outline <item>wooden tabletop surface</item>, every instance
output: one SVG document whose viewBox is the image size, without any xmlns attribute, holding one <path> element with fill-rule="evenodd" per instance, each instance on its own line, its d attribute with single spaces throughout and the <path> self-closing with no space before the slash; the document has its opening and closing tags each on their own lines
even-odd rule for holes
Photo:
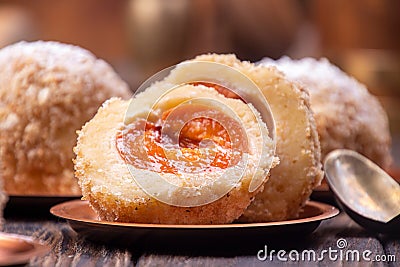
<svg viewBox="0 0 400 267">
<path fill-rule="evenodd" d="M 272 250 L 278 251 L 283 249 L 286 253 L 280 257 L 301 266 L 345 266 L 353 265 L 372 266 L 399 266 L 400 258 L 400 237 L 393 235 L 383 235 L 366 231 L 355 223 L 343 212 L 334 218 L 322 222 L 320 226 L 311 234 L 307 235 L 300 233 L 296 236 L 279 236 L 264 240 L 260 243 L 254 244 L 248 241 L 238 242 L 232 245 L 213 247 L 214 240 L 209 240 L 209 245 L 203 247 L 195 246 L 196 240 L 193 240 L 193 246 L 187 245 L 184 249 L 166 245 L 160 251 L 160 248 L 143 247 L 140 242 L 131 246 L 120 247 L 87 241 L 71 229 L 67 222 L 46 213 L 38 215 L 34 209 L 29 212 L 15 211 L 6 213 L 6 221 L 2 231 L 32 236 L 43 241 L 51 246 L 51 251 L 44 256 L 31 259 L 29 266 L 179 266 L 281 266 L 289 264 L 281 260 L 276 252 L 262 262 L 257 256 L 263 257 L 266 245 L 269 254 Z M 296 258 L 296 250 L 301 256 L 304 251 L 314 250 L 317 256 L 321 256 L 321 260 L 309 261 L 290 261 L 289 253 Z M 358 251 L 361 261 L 351 260 L 356 258 L 349 254 L 346 261 L 346 251 Z M 372 260 L 367 262 L 361 255 L 367 251 L 366 258 Z M 383 260 L 386 256 L 386 262 L 371 261 L 379 258 Z M 338 251 L 329 256 L 329 249 Z M 340 261 L 340 249 L 344 253 Z M 338 248 L 344 244 L 343 250 Z M 169 240 L 163 240 L 167 245 Z M 344 242 L 340 246 L 338 242 Z"/>
</svg>

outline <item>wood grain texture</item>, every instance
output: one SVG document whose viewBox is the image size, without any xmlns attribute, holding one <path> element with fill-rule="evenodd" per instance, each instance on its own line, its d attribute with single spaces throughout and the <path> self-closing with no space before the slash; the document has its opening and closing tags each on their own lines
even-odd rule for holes
<svg viewBox="0 0 400 267">
<path fill-rule="evenodd" d="M 199 248 L 195 246 L 180 250 L 173 247 L 153 248 L 148 246 L 144 247 L 139 243 L 132 247 L 117 247 L 105 244 L 94 243 L 83 238 L 74 232 L 66 222 L 49 217 L 41 218 L 23 217 L 23 216 L 7 218 L 3 231 L 32 236 L 51 245 L 52 249 L 46 256 L 32 259 L 27 266 L 141 266 L 267 266 L 285 266 L 289 263 L 299 266 L 350 266 L 354 265 L 367 266 L 397 266 L 400 259 L 400 236 L 384 235 L 367 232 L 355 223 L 346 215 L 342 213 L 336 217 L 323 222 L 318 229 L 308 236 L 301 235 L 289 237 L 277 237 L 267 240 L 262 244 L 251 244 L 245 243 L 224 247 L 212 247 L 213 240 L 210 240 L 210 247 Z M 338 249 L 337 243 L 340 238 L 344 239 L 348 243 L 343 250 L 344 254 L 347 250 L 356 250 L 361 252 L 367 250 L 371 251 L 370 259 L 378 255 L 392 255 L 396 256 L 396 262 L 383 262 L 351 261 L 341 260 L 331 261 L 327 255 L 320 261 L 305 262 L 307 261 L 283 262 L 274 253 L 273 257 L 260 262 L 257 257 L 257 252 L 267 246 L 268 251 L 274 250 L 276 251 L 283 250 L 287 251 L 286 258 L 291 250 L 295 250 L 301 253 L 306 250 L 314 250 L 318 256 L 326 249 Z"/>
</svg>

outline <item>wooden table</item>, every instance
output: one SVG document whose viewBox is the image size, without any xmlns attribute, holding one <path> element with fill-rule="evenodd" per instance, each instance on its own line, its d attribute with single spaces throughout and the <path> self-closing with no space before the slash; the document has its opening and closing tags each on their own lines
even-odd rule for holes
<svg viewBox="0 0 400 267">
<path fill-rule="evenodd" d="M 143 247 L 140 243 L 130 247 L 119 247 L 103 244 L 94 243 L 81 237 L 73 231 L 65 221 L 55 218 L 48 214 L 37 215 L 33 210 L 34 215 L 18 212 L 11 214 L 6 214 L 5 232 L 16 233 L 35 237 L 48 243 L 52 248 L 51 252 L 42 257 L 31 259 L 29 266 L 151 266 L 281 266 L 289 264 L 280 260 L 276 254 L 264 261 L 260 261 L 257 257 L 257 253 L 266 245 L 269 252 L 273 249 L 277 251 L 282 249 L 286 251 L 286 259 L 290 250 L 295 250 L 301 253 L 307 250 L 313 250 L 319 255 L 323 250 L 338 249 L 337 242 L 341 238 L 347 242 L 347 246 L 342 250 L 372 251 L 368 258 L 373 258 L 377 255 L 395 255 L 397 262 L 369 262 L 362 260 L 360 262 L 332 261 L 326 253 L 322 261 L 297 261 L 293 263 L 302 266 L 343 266 L 362 264 L 362 266 L 398 266 L 400 261 L 400 236 L 384 235 L 367 232 L 351 220 L 346 214 L 342 213 L 336 217 L 325 221 L 311 234 L 307 236 L 302 235 L 285 237 L 276 237 L 264 241 L 260 244 L 243 243 L 239 242 L 231 246 L 212 247 L 214 241 L 210 240 L 209 245 L 203 247 L 187 246 L 184 250 L 166 246 L 161 249 L 154 249 L 150 247 Z"/>
</svg>

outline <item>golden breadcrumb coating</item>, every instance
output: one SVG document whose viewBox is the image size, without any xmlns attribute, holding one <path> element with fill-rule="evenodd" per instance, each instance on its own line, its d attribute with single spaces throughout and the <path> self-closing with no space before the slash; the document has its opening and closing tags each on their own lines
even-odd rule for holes
<svg viewBox="0 0 400 267">
<path fill-rule="evenodd" d="M 365 86 L 339 69 L 324 58 L 319 60 L 311 58 L 304 58 L 300 60 L 293 60 L 287 57 L 275 61 L 268 59 L 264 60 L 262 64 L 269 65 L 275 65 L 286 74 L 288 78 L 301 82 L 309 91 L 311 99 L 311 106 L 315 114 L 318 132 L 320 136 L 322 155 L 323 159 L 332 149 L 345 148 L 354 150 L 364 155 L 385 169 L 388 169 L 392 161 L 390 150 L 391 142 L 387 115 L 376 97 L 370 94 Z"/>
<path fill-rule="evenodd" d="M 169 108 L 177 104 L 171 103 L 180 97 L 180 101 L 199 97 L 216 100 L 230 107 L 240 117 L 246 131 L 249 144 L 248 160 L 251 171 L 246 171 L 241 180 L 232 182 L 230 191 L 214 202 L 199 206 L 184 207 L 166 204 L 146 194 L 138 185 L 132 175 L 147 177 L 149 170 L 135 168 L 135 173 L 130 173 L 126 164 L 116 147 L 116 136 L 118 132 L 124 125 L 124 117 L 130 103 L 119 99 L 111 99 L 104 103 L 92 120 L 87 123 L 79 133 L 77 145 L 74 150 L 76 154 L 75 164 L 76 176 L 82 189 L 83 198 L 87 199 L 102 219 L 112 221 L 147 223 L 180 224 L 214 224 L 229 223 L 238 218 L 243 212 L 257 193 L 261 190 L 262 186 L 249 193 L 249 186 L 255 169 L 264 178 L 275 159 L 272 140 L 268 138 L 263 139 L 260 131 L 257 130 L 257 122 L 245 103 L 237 99 L 226 98 L 213 89 L 202 85 L 185 85 L 175 98 L 162 104 Z M 132 109 L 127 117 L 132 116 L 129 120 L 133 120 L 152 106 L 154 102 L 169 86 L 171 80 L 156 83 L 133 99 L 130 107 Z M 221 174 L 216 172 L 202 172 L 193 175 L 203 184 L 207 179 L 215 181 L 213 177 Z M 171 174 L 160 173 L 159 175 L 178 182 L 180 180 Z M 257 158 L 256 152 L 262 149 L 268 152 L 261 158 Z M 268 131 L 264 123 L 261 131 Z M 220 182 L 215 183 L 211 186 L 220 187 Z M 236 167 L 227 167 L 233 172 Z M 262 120 L 257 112 L 257 120 Z M 181 199 L 188 196 L 180 195 Z M 172 190 L 171 195 L 176 196 Z"/>
<path fill-rule="evenodd" d="M 253 80 L 261 90 L 269 104 L 276 122 L 276 153 L 280 160 L 279 165 L 271 170 L 269 179 L 265 185 L 263 190 L 246 210 L 240 220 L 246 222 L 278 221 L 293 218 L 297 216 L 308 199 L 314 187 L 320 184 L 323 175 L 321 163 L 319 142 L 313 114 L 310 108 L 309 97 L 306 90 L 297 84 L 287 80 L 283 74 L 272 67 L 257 66 L 248 62 L 241 62 L 233 55 L 221 55 L 211 54 L 198 57 L 194 60 L 218 62 L 236 68 Z"/>
<path fill-rule="evenodd" d="M 9 194 L 24 195 L 62 195 L 79 194 L 80 190 L 73 173 L 73 147 L 76 143 L 76 135 L 75 131 L 94 115 L 100 105 L 107 99 L 113 96 L 118 96 L 128 98 L 130 94 L 129 88 L 106 62 L 96 57 L 88 51 L 78 47 L 54 42 L 37 41 L 37 42 L 22 42 L 0 49 L 0 152 L 1 177 L 4 181 L 5 189 Z"/>
</svg>

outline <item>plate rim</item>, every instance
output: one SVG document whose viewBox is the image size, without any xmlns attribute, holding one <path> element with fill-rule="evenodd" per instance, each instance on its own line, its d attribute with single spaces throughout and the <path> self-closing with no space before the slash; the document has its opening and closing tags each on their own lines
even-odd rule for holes
<svg viewBox="0 0 400 267">
<path fill-rule="evenodd" d="M 321 202 L 308 200 L 305 204 L 318 208 L 323 211 L 321 214 L 314 216 L 298 219 L 271 222 L 253 223 L 241 223 L 219 224 L 211 224 L 207 225 L 201 224 L 197 225 L 193 224 L 188 225 L 182 224 L 160 224 L 138 223 L 115 222 L 82 218 L 78 218 L 70 216 L 64 212 L 64 209 L 72 205 L 78 204 L 81 205 L 86 205 L 91 206 L 87 200 L 71 200 L 55 205 L 50 208 L 50 213 L 55 216 L 73 222 L 88 223 L 98 225 L 113 226 L 133 228 L 169 229 L 221 229 L 244 228 L 270 227 L 274 226 L 293 225 L 305 223 L 317 222 L 335 217 L 339 214 L 339 209 L 331 205 Z"/>
<path fill-rule="evenodd" d="M 29 262 L 31 258 L 36 257 L 42 256 L 46 253 L 50 251 L 51 247 L 43 241 L 37 239 L 31 236 L 5 232 L 0 232 L 0 236 L 9 239 L 17 241 L 23 241 L 31 245 L 32 245 L 32 249 L 14 255 L 7 260 L 1 259 L 0 257 L 0 265 L 5 266 L 23 264 Z"/>
<path fill-rule="evenodd" d="M 44 198 L 78 198 L 82 197 L 82 194 L 78 194 L 64 195 L 26 195 L 12 194 L 8 194 L 8 198 Z"/>
</svg>

